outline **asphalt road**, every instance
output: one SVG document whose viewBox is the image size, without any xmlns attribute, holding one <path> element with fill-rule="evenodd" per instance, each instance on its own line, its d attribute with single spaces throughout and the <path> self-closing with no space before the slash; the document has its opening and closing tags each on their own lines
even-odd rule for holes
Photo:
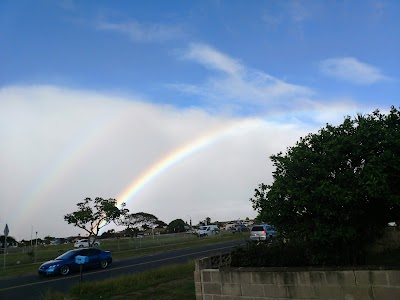
<svg viewBox="0 0 400 300">
<path fill-rule="evenodd" d="M 231 251 L 232 248 L 239 243 L 244 243 L 244 241 L 230 241 L 221 243 L 165 252 L 158 254 L 139 257 L 118 261 L 114 261 L 107 269 L 103 270 L 95 269 L 84 272 L 83 277 L 83 281 L 92 281 L 101 280 L 118 276 L 124 274 L 128 274 L 146 271 L 153 268 L 174 264 L 183 263 L 189 260 L 210 256 L 217 254 Z M 42 299 L 47 290 L 64 292 L 68 291 L 70 287 L 79 283 L 80 277 L 79 273 L 74 273 L 64 277 L 58 276 L 42 278 L 37 275 L 31 275 L 5 278 L 0 280 L 0 300 L 17 299 Z"/>
</svg>

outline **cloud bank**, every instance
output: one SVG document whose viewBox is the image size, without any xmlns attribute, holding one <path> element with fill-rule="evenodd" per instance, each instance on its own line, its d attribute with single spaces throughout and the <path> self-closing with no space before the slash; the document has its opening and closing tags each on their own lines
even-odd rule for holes
<svg viewBox="0 0 400 300">
<path fill-rule="evenodd" d="M 76 204 L 86 197 L 109 197 L 116 198 L 155 162 L 198 137 L 242 121 L 241 119 L 216 116 L 199 109 L 180 110 L 170 106 L 149 104 L 137 99 L 50 86 L 13 86 L 0 89 L 0 164 L 3 171 L 0 175 L 2 218 L 6 217 L 12 234 L 20 238 L 29 238 L 31 226 L 42 235 L 68 236 L 79 234 L 79 230 L 64 222 L 63 216 L 75 210 Z M 220 221 L 256 216 L 249 201 L 254 189 L 260 182 L 270 182 L 272 169 L 268 156 L 283 150 L 308 132 L 310 128 L 267 121 L 259 118 L 249 119 L 253 126 L 240 127 L 214 139 L 213 143 L 175 163 L 148 183 L 141 191 L 128 201 L 128 208 L 133 212 L 144 211 L 154 214 L 166 222 L 190 216 L 195 223 L 207 217 Z"/>
</svg>

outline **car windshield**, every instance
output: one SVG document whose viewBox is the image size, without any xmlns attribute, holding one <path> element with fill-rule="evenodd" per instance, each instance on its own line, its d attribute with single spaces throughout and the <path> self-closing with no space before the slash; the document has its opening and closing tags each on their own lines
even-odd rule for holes
<svg viewBox="0 0 400 300">
<path fill-rule="evenodd" d="M 204 226 L 200 227 L 200 230 L 207 230 L 208 227 L 207 226 Z"/>
<path fill-rule="evenodd" d="M 252 231 L 264 231 L 264 227 L 262 226 L 253 226 L 252 229 Z"/>
<path fill-rule="evenodd" d="M 55 260 L 67 260 L 72 258 L 76 255 L 76 251 L 72 250 L 69 251 L 57 257 Z"/>
</svg>

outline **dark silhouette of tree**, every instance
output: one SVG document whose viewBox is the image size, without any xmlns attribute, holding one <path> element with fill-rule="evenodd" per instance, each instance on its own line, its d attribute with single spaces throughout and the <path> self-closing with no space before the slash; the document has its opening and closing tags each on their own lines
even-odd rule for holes
<svg viewBox="0 0 400 300">
<path fill-rule="evenodd" d="M 144 230 L 155 227 L 162 221 L 159 221 L 157 217 L 151 214 L 143 212 L 137 212 L 139 213 L 127 214 L 123 216 L 125 217 L 118 219 L 118 224 L 121 225 L 126 226 L 125 232 L 131 236 L 132 237 L 136 236 L 139 231 L 140 230 Z"/>
<path fill-rule="evenodd" d="M 187 224 L 181 219 L 175 219 L 169 223 L 167 228 L 168 232 L 173 233 L 184 232 L 186 231 L 185 226 L 187 226 Z"/>
<path fill-rule="evenodd" d="M 316 134 L 310 134 L 298 141 L 295 146 L 288 148 L 286 153 L 279 153 L 270 157 L 275 168 L 272 185 L 260 184 L 251 200 L 255 209 L 259 212 L 257 219 L 273 224 L 284 237 L 292 241 L 303 241 L 316 263 L 334 261 L 338 263 L 362 263 L 367 246 L 378 238 L 389 222 L 400 220 L 400 112 L 392 106 L 390 112 L 387 116 L 377 111 L 367 115 L 359 115 L 354 118 L 346 117 L 341 125 L 335 127 L 328 124 Z"/>
</svg>

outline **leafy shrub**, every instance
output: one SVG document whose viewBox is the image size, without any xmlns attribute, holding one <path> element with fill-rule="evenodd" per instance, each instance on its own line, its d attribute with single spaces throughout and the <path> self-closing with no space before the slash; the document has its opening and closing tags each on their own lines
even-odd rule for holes
<svg viewBox="0 0 400 300">
<path fill-rule="evenodd" d="M 309 260 L 304 250 L 297 247 L 292 243 L 284 243 L 280 241 L 272 243 L 261 243 L 249 242 L 244 246 L 237 246 L 232 253 L 232 261 L 231 266 L 236 267 L 275 267 L 284 266 L 286 267 L 303 266 L 309 265 Z"/>
<path fill-rule="evenodd" d="M 272 243 L 263 243 L 249 242 L 244 246 L 237 246 L 232 253 L 232 261 L 231 266 L 236 267 L 289 267 L 312 266 L 337 266 L 350 265 L 352 261 L 345 249 L 339 252 L 337 247 L 334 247 L 330 244 L 313 243 L 296 240 L 292 240 L 289 242 L 284 242 L 280 239 Z"/>
</svg>

